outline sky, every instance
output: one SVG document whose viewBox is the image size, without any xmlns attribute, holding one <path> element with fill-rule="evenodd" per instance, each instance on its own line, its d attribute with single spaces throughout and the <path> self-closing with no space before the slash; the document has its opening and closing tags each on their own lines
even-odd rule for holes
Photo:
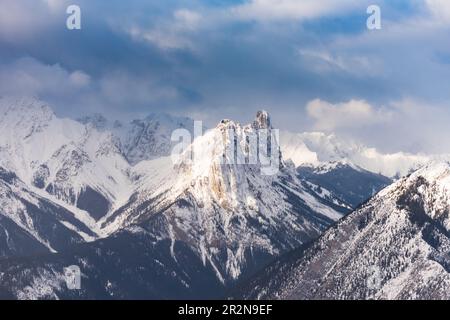
<svg viewBox="0 0 450 320">
<path fill-rule="evenodd" d="M 165 112 L 205 121 L 207 126 L 213 125 L 223 118 L 231 118 L 245 123 L 252 119 L 257 110 L 264 109 L 270 112 L 275 127 L 295 132 L 324 131 L 362 142 L 386 152 L 400 151 L 450 154 L 450 95 L 450 0 L 435 0 L 204 0 L 0 0 L 0 96 L 35 96 L 49 103 L 58 115 L 71 117 L 98 112 L 115 119 L 131 119 L 155 112 Z M 369 30 L 366 25 L 368 5 L 378 5 L 381 10 L 381 30 Z M 67 7 L 74 4 L 81 8 L 81 30 L 67 30 Z"/>
</svg>

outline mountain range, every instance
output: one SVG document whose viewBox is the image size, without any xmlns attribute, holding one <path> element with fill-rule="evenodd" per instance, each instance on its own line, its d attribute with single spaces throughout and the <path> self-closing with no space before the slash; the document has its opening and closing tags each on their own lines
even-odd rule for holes
<svg viewBox="0 0 450 320">
<path fill-rule="evenodd" d="M 427 165 L 409 176 L 401 179 L 385 189 L 324 233 L 319 239 L 284 256 L 263 271 L 249 283 L 241 287 L 237 296 L 251 299 L 450 299 L 450 162 L 441 162 Z"/>
<path fill-rule="evenodd" d="M 17 299 L 190 299 L 225 297 L 231 288 L 240 287 L 238 295 L 250 298 L 321 298 L 402 297 L 394 294 L 368 293 L 355 284 L 349 291 L 325 294 L 327 286 L 310 287 L 317 294 L 293 294 L 289 289 L 297 284 L 295 272 L 305 272 L 304 281 L 323 282 L 321 271 L 309 278 L 310 272 L 297 267 L 309 264 L 307 257 L 318 256 L 326 267 L 335 259 L 357 256 L 358 252 L 327 251 L 323 254 L 317 247 L 336 229 L 343 238 L 336 242 L 343 246 L 365 231 L 360 222 L 362 215 L 372 225 L 367 216 L 388 215 L 375 223 L 378 232 L 395 233 L 399 223 L 383 225 L 388 218 L 409 210 L 440 243 L 438 264 L 445 260 L 448 199 L 444 191 L 439 195 L 430 190 L 428 197 L 435 195 L 442 212 L 428 215 L 429 210 L 438 210 L 430 204 L 418 205 L 415 200 L 400 196 L 403 207 L 390 194 L 402 182 L 421 195 L 422 185 L 411 183 L 413 177 L 422 177 L 422 172 L 439 172 L 445 164 L 440 163 L 415 171 L 430 161 L 429 156 L 404 154 L 384 155 L 373 149 L 339 140 L 336 136 L 319 133 L 293 134 L 282 130 L 277 138 L 265 140 L 261 136 L 277 132 L 268 114 L 260 110 L 252 123 L 245 125 L 225 119 L 186 146 L 175 161 L 171 154 L 176 142 L 171 139 L 176 128 L 194 133 L 194 120 L 158 113 L 130 122 L 109 121 L 99 113 L 74 120 L 57 117 L 48 105 L 34 98 L 1 98 L 0 106 L 0 298 Z M 65 283 L 64 268 L 73 265 L 81 268 L 81 290 L 71 290 Z M 377 259 L 389 259 L 377 253 L 385 243 L 373 238 L 373 246 L 369 247 L 375 266 L 388 270 Z M 388 272 L 397 274 L 380 281 L 394 281 L 411 263 Z M 261 159 L 272 153 L 269 165 L 277 170 L 272 174 L 264 174 L 267 164 Z M 407 224 L 404 232 L 418 241 L 419 231 Z M 346 270 L 359 272 L 354 266 L 343 265 L 339 274 Z M 440 185 L 434 174 L 430 173 L 426 181 Z M 344 224 L 358 219 L 356 231 Z M 397 178 L 414 171 L 409 178 Z M 447 287 L 438 279 L 443 291 Z M 349 279 L 359 279 L 348 273 Z"/>
</svg>

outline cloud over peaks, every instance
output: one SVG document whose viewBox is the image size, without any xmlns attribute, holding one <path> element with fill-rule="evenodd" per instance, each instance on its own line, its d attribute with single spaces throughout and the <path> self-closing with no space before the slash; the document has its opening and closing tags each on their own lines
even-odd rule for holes
<svg viewBox="0 0 450 320">
<path fill-rule="evenodd" d="M 364 100 L 351 100 L 347 102 L 334 104 L 318 99 L 308 102 L 306 107 L 307 113 L 315 122 L 315 128 L 319 130 L 325 130 L 330 131 L 343 128 L 357 128 L 375 124 L 382 122 L 387 121 L 391 118 L 391 114 L 385 110 L 377 110 Z"/>
</svg>

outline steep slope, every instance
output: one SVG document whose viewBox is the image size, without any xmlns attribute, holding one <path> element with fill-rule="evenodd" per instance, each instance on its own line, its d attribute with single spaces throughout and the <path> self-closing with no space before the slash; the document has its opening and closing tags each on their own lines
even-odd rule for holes
<svg viewBox="0 0 450 320">
<path fill-rule="evenodd" d="M 182 128 L 192 132 L 194 125 L 194 120 L 184 117 L 180 117 L 170 116 L 166 114 L 155 114 L 153 113 L 143 119 L 137 119 L 126 125 L 116 125 L 113 132 L 121 138 L 123 148 L 123 152 L 131 165 L 134 165 L 144 160 L 150 160 L 165 156 L 169 156 L 173 146 L 171 139 L 172 132 L 177 129 Z"/>
<path fill-rule="evenodd" d="M 384 176 L 367 171 L 355 165 L 343 162 L 332 162 L 315 166 L 309 165 L 302 165 L 297 168 L 298 177 L 308 186 L 318 193 L 326 195 L 334 195 L 337 199 L 346 202 L 351 209 L 355 209 L 361 204 L 373 196 L 381 190 L 392 183 L 392 180 Z"/>
<path fill-rule="evenodd" d="M 73 213 L 61 206 L 37 194 L 31 190 L 14 174 L 0 167 L 0 258 L 15 256 L 20 256 L 33 255 L 38 253 L 55 252 L 66 248 L 71 245 L 94 239 L 97 235 L 89 227 L 78 220 Z"/>
<path fill-rule="evenodd" d="M 11 99 L 1 98 L 0 103 L 0 165 L 13 172 L 25 183 L 39 188 L 68 204 L 73 205 L 88 212 L 92 218 L 99 219 L 109 211 L 115 201 L 127 198 L 131 183 L 128 176 L 129 166 L 120 149 L 120 141 L 109 132 L 97 130 L 94 126 L 82 124 L 76 121 L 57 118 L 47 105 L 37 100 L 28 98 L 18 99 Z"/>
<path fill-rule="evenodd" d="M 185 129 L 193 134 L 194 127 L 194 120 L 186 117 L 175 116 L 162 113 L 152 113 L 142 119 L 135 119 L 130 122 L 126 122 L 117 120 L 113 122 L 110 121 L 100 114 L 93 114 L 79 118 L 77 121 L 84 125 L 92 127 L 99 131 L 103 131 L 110 132 L 120 142 L 120 150 L 131 166 L 133 166 L 144 160 L 151 160 L 170 155 L 172 149 L 175 143 L 171 140 L 171 136 L 174 130 L 179 129 Z"/>
<path fill-rule="evenodd" d="M 193 132 L 193 121 L 187 118 L 177 117 L 160 114 L 153 114 L 142 120 L 135 120 L 128 124 L 118 122 L 110 123 L 101 115 L 94 115 L 81 118 L 77 121 L 57 118 L 49 107 L 44 103 L 31 98 L 15 99 L 1 98 L 0 103 L 0 165 L 14 173 L 27 184 L 41 189 L 52 196 L 54 200 L 60 200 L 67 204 L 70 211 L 73 206 L 88 213 L 82 220 L 93 219 L 99 221 L 99 226 L 116 211 L 130 201 L 133 194 L 140 192 L 135 189 L 153 188 L 153 183 L 144 183 L 138 180 L 148 175 L 145 171 L 153 172 L 155 168 L 147 168 L 159 162 L 148 162 L 149 159 L 157 159 L 162 156 L 168 156 L 174 145 L 170 138 L 172 131 L 182 127 Z M 342 207 L 351 208 L 348 202 L 330 188 L 323 194 L 304 184 L 309 193 L 317 197 L 324 197 L 328 201 Z M 114 231 L 111 224 L 105 235 Z M 323 189 L 328 189 L 313 181 L 309 181 Z M 179 174 L 162 169 L 169 175 Z"/>
<path fill-rule="evenodd" d="M 241 292 L 245 298 L 275 299 L 450 299 L 450 163 L 444 162 L 431 164 L 386 188 L 358 210 L 350 214 L 311 245 L 285 256 L 262 272 L 257 278 L 243 288 Z"/>
<path fill-rule="evenodd" d="M 177 241 L 175 244 L 168 240 L 159 239 L 138 226 L 130 229 L 121 231 L 107 238 L 91 243 L 82 244 L 57 254 L 26 257 L 19 259 L 0 259 L 0 299 L 163 299 L 210 299 L 219 298 L 224 295 L 224 285 L 220 282 L 211 266 L 203 264 L 202 260 L 185 244 Z M 81 270 L 81 290 L 69 290 L 66 281 L 64 269 L 73 265 L 79 266 Z"/>
<path fill-rule="evenodd" d="M 137 183 L 131 199 L 121 208 L 99 220 L 103 231 L 111 235 L 106 239 L 74 247 L 71 251 L 34 260 L 11 260 L 0 263 L 1 269 L 6 270 L 3 279 L 5 294 L 17 298 L 31 297 L 70 298 L 113 298 L 117 297 L 138 298 L 218 298 L 228 286 L 251 275 L 277 256 L 291 250 L 316 237 L 349 210 L 331 202 L 304 188 L 296 176 L 295 169 L 282 161 L 276 138 L 265 140 L 262 133 L 271 133 L 270 120 L 266 112 L 260 112 L 253 124 L 243 126 L 226 119 L 216 127 L 195 140 L 193 144 L 175 159 L 169 157 L 141 162 L 134 167 L 132 177 Z M 62 268 L 71 264 L 79 265 L 83 274 L 84 289 L 76 293 L 66 288 L 62 275 Z M 13 283 L 14 277 L 21 279 Z"/>
<path fill-rule="evenodd" d="M 270 121 L 266 113 L 261 113 L 252 125 L 242 126 L 229 120 L 222 121 L 217 127 L 196 140 L 181 156 L 181 160 L 174 167 L 170 158 L 159 159 L 157 163 L 142 163 L 136 170 L 144 177 L 140 179 L 142 186 L 127 204 L 105 220 L 103 227 L 116 229 L 118 223 L 123 226 L 144 222 L 150 217 L 160 212 L 164 212 L 165 228 L 171 231 L 169 237 L 173 241 L 183 239 L 201 256 L 204 262 L 208 261 L 216 268 L 217 276 L 224 281 L 238 278 L 245 269 L 249 255 L 256 260 L 265 261 L 269 258 L 296 247 L 312 238 L 317 237 L 324 229 L 343 215 L 348 209 L 318 197 L 302 187 L 292 168 L 286 167 L 281 160 L 276 139 L 267 141 L 265 148 L 271 147 L 273 152 L 272 167 L 266 167 L 259 163 L 251 164 L 249 159 L 262 158 L 262 146 L 251 145 L 247 137 L 258 134 L 264 130 L 270 131 Z M 275 168 L 276 172 L 271 175 L 264 174 L 264 169 Z"/>
</svg>

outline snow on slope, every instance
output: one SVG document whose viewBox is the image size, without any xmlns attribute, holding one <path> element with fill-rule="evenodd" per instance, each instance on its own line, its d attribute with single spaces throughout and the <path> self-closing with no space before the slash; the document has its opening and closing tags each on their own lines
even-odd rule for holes
<svg viewBox="0 0 450 320">
<path fill-rule="evenodd" d="M 124 153 L 130 163 L 134 165 L 144 160 L 149 160 L 170 155 L 173 145 L 171 141 L 171 134 L 175 129 L 184 128 L 191 132 L 193 131 L 194 122 L 191 118 L 170 116 L 166 114 L 156 114 L 154 113 L 141 120 L 135 120 L 128 124 L 120 127 L 116 127 L 113 131 L 117 135 L 121 137 L 122 144 L 124 147 Z"/>
<path fill-rule="evenodd" d="M 168 252 L 158 252 L 178 269 L 187 270 L 178 264 L 187 253 L 195 255 L 207 271 L 210 265 L 216 278 L 224 284 L 244 278 L 272 259 L 317 237 L 335 221 L 349 211 L 349 202 L 342 201 L 332 188 L 328 189 L 298 177 L 298 172 L 276 152 L 276 157 L 272 159 L 280 171 L 273 175 L 262 174 L 262 163 L 250 164 L 247 159 L 257 158 L 258 148 L 248 144 L 248 135 L 271 129 L 270 120 L 266 112 L 259 112 L 254 123 L 243 126 L 230 120 L 224 120 L 216 127 L 194 141 L 175 165 L 170 157 L 166 157 L 172 146 L 169 133 L 180 127 L 186 128 L 193 123 L 188 119 L 153 115 L 144 120 L 125 125 L 119 123 L 109 124 L 101 115 L 73 121 L 68 119 L 58 119 L 46 105 L 36 100 L 26 99 L 10 101 L 2 99 L 0 103 L 0 164 L 8 172 L 15 172 L 24 192 L 5 183 L 3 218 L 10 220 L 0 219 L 0 242 L 11 243 L 10 221 L 14 221 L 21 231 L 15 242 L 32 240 L 38 243 L 35 249 L 61 250 L 54 242 L 59 237 L 49 238 L 43 230 L 46 224 L 61 229 L 66 243 L 92 240 L 98 236 L 108 237 L 113 245 L 120 247 L 122 241 L 141 240 L 140 247 L 159 246 Z M 305 134 L 291 137 L 289 143 L 281 146 L 285 154 L 299 163 L 311 163 L 320 165 L 314 174 L 324 174 L 338 169 L 345 160 L 351 170 L 363 173 L 358 164 L 374 165 L 392 174 L 399 162 L 377 163 L 377 154 L 371 159 L 368 149 L 343 143 L 322 134 Z M 95 252 L 99 240 L 92 242 L 93 259 L 102 258 L 103 267 L 110 265 L 110 261 Z M 40 225 L 34 209 L 51 221 Z M 278 152 L 278 141 L 273 141 L 267 148 Z M 23 208 L 24 202 L 34 204 L 32 213 Z M 236 153 L 228 153 L 225 149 L 235 145 L 239 147 Z M 65 262 L 66 256 L 59 254 L 58 258 Z M 409 155 L 404 162 L 411 166 Z"/>
<path fill-rule="evenodd" d="M 318 165 L 328 162 L 341 162 L 355 165 L 372 172 L 381 174 L 388 177 L 403 176 L 419 168 L 437 156 L 431 156 L 420 154 L 412 154 L 400 152 L 389 154 L 382 154 L 374 148 L 370 148 L 353 142 L 340 139 L 333 134 L 328 134 L 317 132 L 293 133 L 282 131 L 280 137 L 281 150 L 285 159 L 290 159 L 298 166 L 307 164 Z"/>
<path fill-rule="evenodd" d="M 111 292 L 116 296 L 133 297 L 204 297 L 206 291 L 212 298 L 210 287 L 217 288 L 219 293 L 239 279 L 247 277 L 277 256 L 317 237 L 327 228 L 350 210 L 341 203 L 332 201 L 336 198 L 330 193 L 320 195 L 304 185 L 297 178 L 295 168 L 282 160 L 276 139 L 267 143 L 259 138 L 260 145 L 251 144 L 250 136 L 271 129 L 268 114 L 260 111 L 252 124 L 243 126 L 230 120 L 222 120 L 218 126 L 199 137 L 183 152 L 175 164 L 170 157 L 141 161 L 129 170 L 129 177 L 132 183 L 130 200 L 116 210 L 108 213 L 96 222 L 104 238 L 82 246 L 77 246 L 68 254 L 64 252 L 55 255 L 43 257 L 38 263 L 22 260 L 19 264 L 13 259 L 1 264 L 9 273 L 2 281 L 6 281 L 7 295 L 20 298 L 27 287 L 34 288 L 43 282 L 57 284 L 62 282 L 58 275 L 62 266 L 80 261 L 86 262 L 87 286 L 97 289 L 76 292 L 75 297 L 108 297 Z M 57 298 L 72 297 L 75 293 L 57 285 L 47 287 L 42 297 Z M 267 174 L 267 163 L 261 163 L 264 150 L 273 151 L 270 165 L 277 170 L 271 175 Z M 113 287 L 103 290 L 104 282 L 113 283 Z M 27 275 L 14 282 L 15 275 L 25 273 Z M 238 149 L 230 152 L 230 147 L 237 145 Z M 249 159 L 259 159 L 255 164 Z M 171 291 L 163 288 L 178 288 Z M 141 280 L 145 274 L 146 283 Z"/>
<path fill-rule="evenodd" d="M 82 117 L 76 120 L 81 123 L 92 127 L 99 131 L 106 131 L 110 132 L 120 141 L 121 151 L 131 165 L 133 166 L 144 160 L 151 160 L 170 155 L 172 149 L 174 144 L 171 140 L 172 132 L 177 129 L 183 128 L 192 133 L 194 128 L 194 121 L 189 118 L 170 115 L 162 113 L 152 113 L 143 119 L 136 119 L 130 122 L 116 121 L 110 121 L 100 114 L 94 114 Z"/>
<path fill-rule="evenodd" d="M 15 174 L 0 167 L 0 257 L 15 255 L 28 255 L 50 251 L 54 252 L 74 244 L 95 239 L 97 236 L 91 229 L 91 227 L 79 221 L 71 212 L 60 206 L 37 194 L 22 182 Z"/>
<path fill-rule="evenodd" d="M 170 158 L 159 157 L 168 154 L 172 147 L 170 136 L 173 129 L 193 126 L 192 120 L 161 115 L 152 115 L 141 121 L 133 121 L 130 125 L 110 124 L 100 115 L 82 118 L 77 121 L 57 118 L 47 104 L 31 98 L 13 99 L 1 98 L 0 103 L 0 165 L 12 172 L 37 195 L 71 212 L 74 218 L 91 229 L 93 233 L 104 237 L 127 225 L 143 220 L 152 212 L 178 207 L 177 215 L 186 222 L 184 226 L 177 226 L 187 234 L 194 232 L 202 233 L 203 224 L 218 223 L 209 230 L 212 239 L 215 228 L 228 227 L 241 218 L 255 219 L 266 228 L 280 221 L 280 228 L 289 226 L 293 236 L 282 247 L 292 247 L 298 242 L 316 235 L 349 209 L 323 199 L 308 189 L 299 188 L 297 179 L 285 169 L 282 176 L 266 177 L 261 174 L 262 166 L 244 164 L 259 148 L 253 147 L 236 155 L 244 165 L 221 165 L 224 151 L 223 140 L 233 147 L 234 141 L 224 135 L 226 130 L 235 130 L 240 148 L 245 148 L 247 134 L 270 128 L 270 120 L 266 112 L 260 112 L 254 124 L 242 126 L 232 121 L 224 121 L 216 128 L 199 137 L 186 153 L 182 162 L 175 166 Z M 264 244 L 268 240 L 256 229 L 248 236 L 256 238 L 248 243 L 258 243 L 269 252 L 274 253 L 278 250 Z M 294 215 L 283 219 L 283 212 L 298 211 L 296 206 L 305 206 L 305 216 L 312 215 L 307 219 L 300 219 Z M 183 197 L 200 209 L 188 213 L 180 203 Z M 199 222 L 198 231 L 187 230 L 191 218 Z M 291 197 L 301 204 L 279 202 L 279 197 L 286 198 Z M 203 251 L 211 239 L 198 239 Z M 275 169 L 282 165 L 277 151 Z M 193 150 L 196 161 L 190 163 L 190 154 Z M 294 228 L 299 232 L 298 239 L 294 240 Z M 227 272 L 237 274 L 229 264 Z M 273 147 L 276 152 L 279 146 L 276 140 Z M 234 154 L 230 153 L 227 161 L 233 160 Z M 217 221 L 207 220 L 212 215 Z M 127 161 L 138 162 L 133 166 Z M 151 207 L 144 206 L 151 200 Z"/>
<path fill-rule="evenodd" d="M 202 257 L 204 264 L 209 263 L 215 268 L 217 276 L 223 281 L 239 278 L 255 258 L 265 260 L 291 249 L 318 236 L 326 227 L 341 217 L 348 209 L 326 201 L 302 186 L 295 176 L 294 168 L 289 168 L 280 162 L 281 171 L 274 175 L 261 174 L 262 164 L 248 164 L 245 160 L 254 156 L 258 149 L 247 144 L 247 136 L 269 127 L 263 123 L 267 113 L 258 113 L 258 119 L 253 124 L 244 126 L 229 120 L 224 120 L 215 128 L 198 137 L 182 156 L 180 161 L 174 166 L 170 158 L 142 162 L 135 167 L 135 174 L 140 177 L 136 191 L 130 202 L 102 221 L 102 228 L 110 231 L 137 224 L 143 224 L 161 239 L 169 239 L 173 242 L 182 241 L 188 244 Z M 240 150 L 235 153 L 226 152 L 226 148 L 233 145 L 239 146 Z M 164 215 L 158 226 L 153 226 L 151 222 L 160 214 Z M 277 144 L 272 142 L 271 149 L 278 150 Z M 276 152 L 276 164 L 281 156 Z M 234 132 L 233 136 L 229 137 L 228 132 Z"/>
<path fill-rule="evenodd" d="M 27 98 L 17 100 L 1 98 L 0 103 L 0 165 L 14 172 L 25 182 L 45 190 L 66 203 L 88 212 L 94 219 L 98 220 L 110 214 L 127 202 L 134 191 L 137 176 L 141 167 L 149 164 L 138 165 L 143 161 L 168 155 L 173 145 L 169 138 L 175 128 L 193 129 L 193 121 L 185 118 L 153 114 L 143 120 L 136 120 L 127 125 L 117 122 L 110 124 L 101 114 L 82 118 L 77 121 L 57 118 L 48 106 L 38 100 Z M 418 157 L 395 155 L 391 157 L 377 154 L 374 150 L 342 142 L 332 136 L 316 133 L 295 134 L 281 133 L 281 149 L 285 159 L 292 159 L 297 165 L 307 163 L 317 164 L 334 160 L 347 160 L 369 170 L 394 175 L 400 166 L 404 172 L 424 161 L 425 157 Z M 198 168 L 203 169 L 209 167 L 200 163 Z"/>
<path fill-rule="evenodd" d="M 0 165 L 17 174 L 18 177 L 26 183 L 45 190 L 56 198 L 90 212 L 93 217 L 97 219 L 109 210 L 112 203 L 119 199 L 127 198 L 131 183 L 128 177 L 129 164 L 121 153 L 119 140 L 107 131 L 98 131 L 93 127 L 68 119 L 58 119 L 48 106 L 41 102 L 30 98 L 18 99 L 0 99 Z M 88 205 L 102 203 L 102 207 L 94 207 L 92 211 Z"/>
<path fill-rule="evenodd" d="M 335 201 L 342 201 L 348 204 L 350 208 L 355 209 L 361 204 L 369 199 L 381 190 L 392 183 L 392 179 L 368 171 L 351 163 L 341 162 L 327 162 L 316 166 L 310 165 L 304 165 L 297 167 L 297 174 L 300 180 L 311 186 L 312 190 L 323 193 L 324 192 L 329 193 L 328 197 L 334 197 Z"/>
<path fill-rule="evenodd" d="M 242 295 L 248 298 L 276 299 L 450 299 L 450 162 L 434 162 L 389 186 L 358 210 L 352 213 L 328 231 L 317 241 L 308 247 L 287 255 L 271 266 L 259 277 L 247 286 Z"/>
</svg>

